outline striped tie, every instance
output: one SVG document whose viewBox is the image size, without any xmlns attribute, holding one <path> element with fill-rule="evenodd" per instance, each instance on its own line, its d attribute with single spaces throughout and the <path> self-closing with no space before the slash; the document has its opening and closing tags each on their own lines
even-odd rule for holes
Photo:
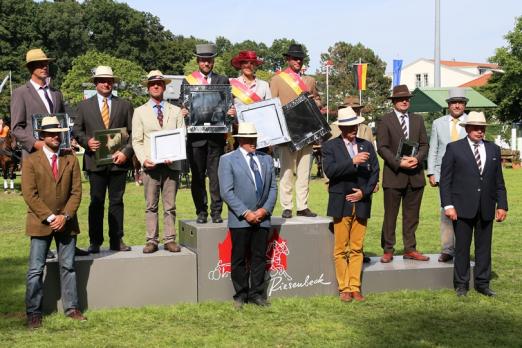
<svg viewBox="0 0 522 348">
<path fill-rule="evenodd" d="M 452 142 L 458 140 L 459 138 L 459 134 L 457 128 L 457 124 L 459 121 L 459 119 L 455 118 L 454 118 L 450 121 L 452 122 L 451 129 L 451 140 Z"/>
<path fill-rule="evenodd" d="M 479 151 L 479 144 L 477 143 L 475 143 L 473 144 L 474 148 L 474 154 L 475 158 L 480 174 L 482 174 L 482 170 L 483 170 L 482 166 L 481 159 Z"/>
<path fill-rule="evenodd" d="M 108 129 L 109 125 L 109 108 L 108 104 L 107 99 L 105 96 L 103 100 L 102 113 L 102 118 L 105 128 Z"/>
<path fill-rule="evenodd" d="M 408 132 L 406 122 L 406 117 L 405 115 L 401 115 L 401 124 L 402 130 L 404 134 L 405 139 L 408 139 Z"/>
</svg>

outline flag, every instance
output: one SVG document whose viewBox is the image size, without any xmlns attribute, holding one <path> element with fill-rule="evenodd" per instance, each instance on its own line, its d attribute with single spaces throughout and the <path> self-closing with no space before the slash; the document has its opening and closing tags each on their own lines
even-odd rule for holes
<svg viewBox="0 0 522 348">
<path fill-rule="evenodd" d="M 393 87 L 400 85 L 401 74 L 402 66 L 402 60 L 393 60 Z"/>
<path fill-rule="evenodd" d="M 368 64 L 366 63 L 363 63 L 359 64 L 353 64 L 354 80 L 356 89 L 359 90 L 366 90 L 366 84 L 367 68 Z"/>
<path fill-rule="evenodd" d="M 3 88 L 7 82 L 7 81 L 9 78 L 9 74 L 7 75 L 6 76 L 0 85 L 0 93 L 2 92 Z"/>
</svg>

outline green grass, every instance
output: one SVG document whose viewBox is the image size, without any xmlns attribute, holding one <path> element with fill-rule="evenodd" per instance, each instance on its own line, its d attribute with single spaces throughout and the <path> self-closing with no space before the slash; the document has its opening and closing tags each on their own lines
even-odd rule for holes
<svg viewBox="0 0 522 348">
<path fill-rule="evenodd" d="M 522 177 L 522 171 L 504 170 L 510 207 L 507 221 L 494 227 L 493 246 L 493 275 L 492 288 L 498 292 L 498 298 L 487 298 L 472 291 L 467 298 L 457 298 L 452 290 L 424 291 L 402 291 L 367 295 L 366 303 L 343 304 L 334 296 L 274 299 L 270 308 L 259 308 L 249 305 L 242 311 L 234 310 L 231 301 L 169 306 L 152 306 L 134 309 L 90 310 L 85 313 L 89 319 L 86 323 L 73 322 L 59 313 L 44 317 L 44 328 L 32 333 L 25 328 L 24 299 L 29 240 L 25 235 L 25 204 L 21 196 L 0 194 L 0 341 L 2 346 L 29 347 L 68 346 L 95 347 L 181 346 L 270 347 L 315 346 L 336 347 L 522 347 L 522 263 L 520 256 L 520 226 L 522 218 L 517 209 L 520 205 L 522 189 L 517 183 Z M 439 253 L 439 217 L 438 190 L 426 186 L 421 213 L 421 221 L 417 234 L 418 247 L 423 253 Z M 144 206 L 143 189 L 129 182 L 125 198 L 125 241 L 132 245 L 144 244 Z M 365 250 L 369 255 L 381 255 L 380 232 L 383 214 L 382 191 L 374 197 L 373 216 L 368 225 Z M 322 179 L 314 179 L 311 186 L 310 209 L 325 215 L 327 192 Z M 178 219 L 194 219 L 194 210 L 189 190 L 183 187 L 178 194 L 177 207 Z M 79 247 L 88 246 L 87 226 L 88 182 L 83 182 L 84 198 L 78 214 L 83 231 L 78 240 Z M 397 253 L 401 252 L 401 240 L 399 232 Z M 278 205 L 274 214 L 282 213 Z"/>
</svg>

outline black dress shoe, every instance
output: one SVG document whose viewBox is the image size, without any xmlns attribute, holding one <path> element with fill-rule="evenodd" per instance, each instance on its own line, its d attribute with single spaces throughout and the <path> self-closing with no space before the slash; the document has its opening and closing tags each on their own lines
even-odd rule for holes
<svg viewBox="0 0 522 348">
<path fill-rule="evenodd" d="M 297 216 L 312 217 L 316 217 L 317 215 L 317 214 L 312 212 L 309 208 L 306 208 L 306 209 L 298 211 L 297 212 Z"/>
<path fill-rule="evenodd" d="M 243 308 L 243 305 L 247 302 L 243 299 L 239 298 L 240 299 L 234 299 L 234 308 L 239 310 Z"/>
<path fill-rule="evenodd" d="M 199 212 L 196 222 L 199 223 L 207 223 L 207 214 L 203 212 L 201 212 L 200 214 Z"/>
<path fill-rule="evenodd" d="M 371 258 L 363 254 L 363 263 L 371 263 Z"/>
<path fill-rule="evenodd" d="M 88 248 L 88 252 L 91 254 L 95 254 L 100 252 L 100 245 L 95 244 L 91 244 Z"/>
<path fill-rule="evenodd" d="M 222 217 L 218 215 L 212 217 L 212 222 L 215 223 L 222 223 L 223 221 Z"/>
<path fill-rule="evenodd" d="M 459 297 L 463 297 L 467 296 L 468 290 L 464 287 L 458 287 L 454 290 L 456 291 L 456 295 Z"/>
<path fill-rule="evenodd" d="M 126 245 L 123 241 L 124 240 L 120 240 L 119 242 L 112 244 L 114 243 L 111 243 L 110 248 L 110 250 L 117 251 L 131 251 L 131 247 Z"/>
<path fill-rule="evenodd" d="M 282 214 L 282 218 L 292 218 L 292 210 L 288 209 L 284 209 L 286 210 L 283 210 Z"/>
<path fill-rule="evenodd" d="M 90 253 L 88 251 L 81 249 L 77 247 L 75 249 L 75 256 L 88 256 Z"/>
<path fill-rule="evenodd" d="M 438 259 L 438 262 L 447 262 L 452 260 L 453 258 L 453 256 L 449 254 L 445 253 L 441 253 L 441 254 Z"/>
<path fill-rule="evenodd" d="M 54 259 L 56 257 L 54 253 L 55 252 L 53 252 L 50 250 L 48 250 L 46 257 L 46 259 Z"/>
<path fill-rule="evenodd" d="M 490 297 L 495 297 L 496 295 L 496 293 L 492 290 L 490 288 L 486 287 L 487 288 L 476 288 L 476 291 L 481 294 Z"/>
<path fill-rule="evenodd" d="M 262 298 L 256 298 L 254 299 L 249 299 L 248 303 L 251 303 L 258 306 L 267 307 L 271 305 L 266 299 Z"/>
</svg>

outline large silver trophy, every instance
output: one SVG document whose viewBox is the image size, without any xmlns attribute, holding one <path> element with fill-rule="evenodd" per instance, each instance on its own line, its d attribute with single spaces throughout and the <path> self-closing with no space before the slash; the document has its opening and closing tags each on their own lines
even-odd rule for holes
<svg viewBox="0 0 522 348">
<path fill-rule="evenodd" d="M 233 104 L 233 100 L 230 85 L 184 85 L 183 96 L 184 96 L 183 105 L 188 109 L 189 113 L 187 120 L 187 133 L 227 133 L 231 131 L 232 119 L 226 114 Z"/>
</svg>

